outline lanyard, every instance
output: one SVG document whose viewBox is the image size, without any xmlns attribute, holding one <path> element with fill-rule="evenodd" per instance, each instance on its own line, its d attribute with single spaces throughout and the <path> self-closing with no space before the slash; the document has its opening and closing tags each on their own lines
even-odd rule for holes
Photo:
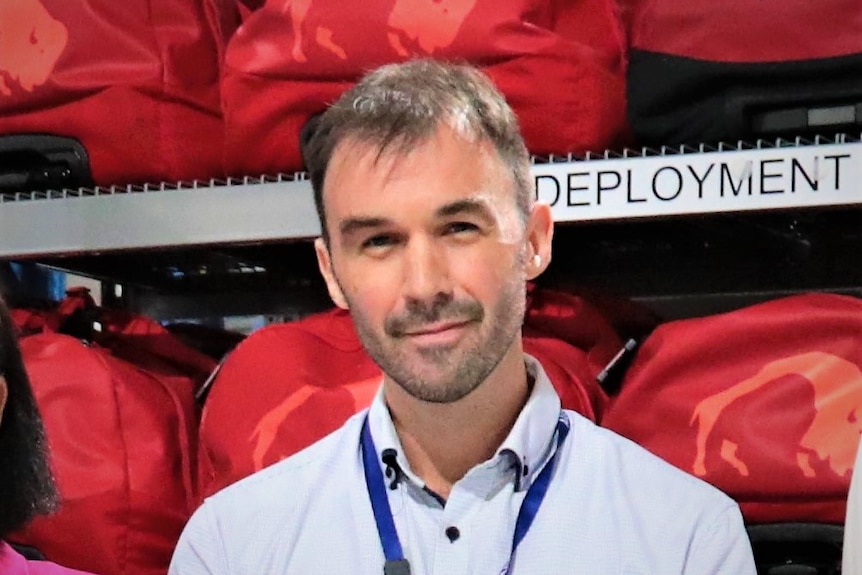
<svg viewBox="0 0 862 575">
<path fill-rule="evenodd" d="M 384 566 L 384 575 L 410 575 L 409 563 L 404 556 L 403 551 L 397 532 L 388 499 L 387 490 L 366 415 L 362 430 L 361 447 L 366 484 L 379 536 L 386 560 Z M 516 522 L 511 551 L 504 573 L 508 575 L 518 546 L 529 530 L 549 487 L 557 456 L 571 426 L 565 413 L 561 411 L 557 426 L 557 444 L 554 452 L 536 479 L 531 485 L 521 505 Z"/>
</svg>

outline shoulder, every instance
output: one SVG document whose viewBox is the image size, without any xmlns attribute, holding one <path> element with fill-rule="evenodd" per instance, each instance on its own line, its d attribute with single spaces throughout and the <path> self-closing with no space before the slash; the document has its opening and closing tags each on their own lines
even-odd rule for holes
<svg viewBox="0 0 862 575">
<path fill-rule="evenodd" d="M 651 507 L 650 501 L 666 504 L 665 496 L 670 497 L 671 492 L 675 505 L 665 505 L 670 511 L 687 502 L 703 512 L 723 514 L 728 511 L 734 513 L 737 508 L 737 503 L 718 489 L 702 480 L 674 466 L 636 443 L 573 412 L 567 411 L 572 427 L 570 434 L 572 439 L 568 448 L 568 463 L 575 469 L 601 482 L 609 489 L 614 489 L 617 494 L 626 494 L 631 498 L 644 501 L 644 505 Z"/>
<path fill-rule="evenodd" d="M 572 439 L 565 444 L 565 456 L 560 461 L 562 492 L 559 496 L 565 507 L 573 510 L 573 521 L 590 525 L 589 532 L 584 536 L 595 542 L 620 541 L 619 560 L 625 565 L 647 565 L 652 573 L 755 573 L 754 564 L 742 517 L 737 503 L 714 486 L 674 466 L 621 435 L 599 426 L 579 415 L 567 412 L 572 424 L 570 435 Z"/>
<path fill-rule="evenodd" d="M 226 522 L 238 529 L 257 524 L 263 519 L 276 520 L 272 515 L 288 516 L 322 499 L 317 495 L 338 490 L 346 484 L 351 462 L 359 462 L 359 440 L 362 423 L 367 410 L 363 410 L 353 416 L 339 429 L 308 447 L 287 458 L 242 479 L 207 498 L 195 515 L 200 515 L 204 509 L 210 519 L 219 523 Z"/>
<path fill-rule="evenodd" d="M 92 575 L 85 572 L 61 566 L 49 561 L 40 561 L 28 560 L 4 541 L 0 539 L 0 574 L 5 575 Z"/>
<path fill-rule="evenodd" d="M 28 575 L 94 575 L 91 573 L 77 570 L 61 566 L 51 562 L 43 561 L 29 561 L 28 566 L 29 570 Z M 12 575 L 10 574 L 4 574 L 5 575 Z"/>
<path fill-rule="evenodd" d="M 342 427 L 314 444 L 282 461 L 240 480 L 209 497 L 195 512 L 185 527 L 175 550 L 169 574 L 199 574 L 256 573 L 266 571 L 261 565 L 289 565 L 297 549 L 308 549 L 309 545 L 301 542 L 310 538 L 318 542 L 336 527 L 347 525 L 356 514 L 356 501 L 367 500 L 360 459 L 359 437 L 366 411 L 362 411 L 349 419 Z"/>
</svg>

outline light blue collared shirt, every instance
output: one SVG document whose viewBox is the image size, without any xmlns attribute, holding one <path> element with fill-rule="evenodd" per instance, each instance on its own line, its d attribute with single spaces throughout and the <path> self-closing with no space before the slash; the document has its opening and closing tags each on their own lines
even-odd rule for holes
<svg viewBox="0 0 862 575">
<path fill-rule="evenodd" d="M 575 574 L 676 575 L 755 575 L 755 566 L 738 505 L 720 491 L 664 462 L 632 442 L 598 426 L 575 412 L 566 411 L 572 428 L 562 446 L 547 494 L 531 527 L 513 559 L 512 575 Z M 366 411 L 353 416 L 341 429 L 292 457 L 244 479 L 209 498 L 193 516 L 182 535 L 171 564 L 170 575 L 382 575 L 384 558 L 366 487 L 360 452 L 360 433 Z M 393 517 L 412 575 L 499 575 L 510 559 L 515 520 L 527 490 L 556 449 L 555 435 L 561 400 L 538 362 L 527 356 L 527 364 L 535 379 L 532 393 L 507 438 L 491 459 L 473 468 L 453 486 L 445 506 L 409 468 L 380 390 L 366 415 L 379 453 L 394 448 L 404 477 L 394 490 L 387 489 Z"/>
</svg>

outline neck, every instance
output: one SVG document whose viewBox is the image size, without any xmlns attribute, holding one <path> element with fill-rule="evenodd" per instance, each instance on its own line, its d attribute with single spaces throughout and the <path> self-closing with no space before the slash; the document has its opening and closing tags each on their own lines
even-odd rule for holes
<svg viewBox="0 0 862 575">
<path fill-rule="evenodd" d="M 516 348 L 510 351 L 488 378 L 466 397 L 452 403 L 438 404 L 418 400 L 405 392 L 398 384 L 387 379 L 384 386 L 387 404 L 406 457 L 413 471 L 426 483 L 427 487 L 445 499 L 449 496 L 452 485 L 459 480 L 473 467 L 491 458 L 509 433 L 526 401 L 529 393 L 528 379 L 523 356 L 519 346 L 512 346 Z"/>
</svg>

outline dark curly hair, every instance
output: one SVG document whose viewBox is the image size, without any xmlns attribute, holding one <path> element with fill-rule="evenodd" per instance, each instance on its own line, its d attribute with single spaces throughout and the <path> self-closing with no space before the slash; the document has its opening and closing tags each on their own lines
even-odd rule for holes
<svg viewBox="0 0 862 575">
<path fill-rule="evenodd" d="M 5 303 L 0 297 L 0 374 L 7 388 L 7 400 L 0 416 L 0 538 L 22 527 L 35 516 L 53 511 L 57 505 L 58 496 L 48 462 L 46 441 L 41 418 L 31 388 L 18 342 L 17 332 Z"/>
</svg>

